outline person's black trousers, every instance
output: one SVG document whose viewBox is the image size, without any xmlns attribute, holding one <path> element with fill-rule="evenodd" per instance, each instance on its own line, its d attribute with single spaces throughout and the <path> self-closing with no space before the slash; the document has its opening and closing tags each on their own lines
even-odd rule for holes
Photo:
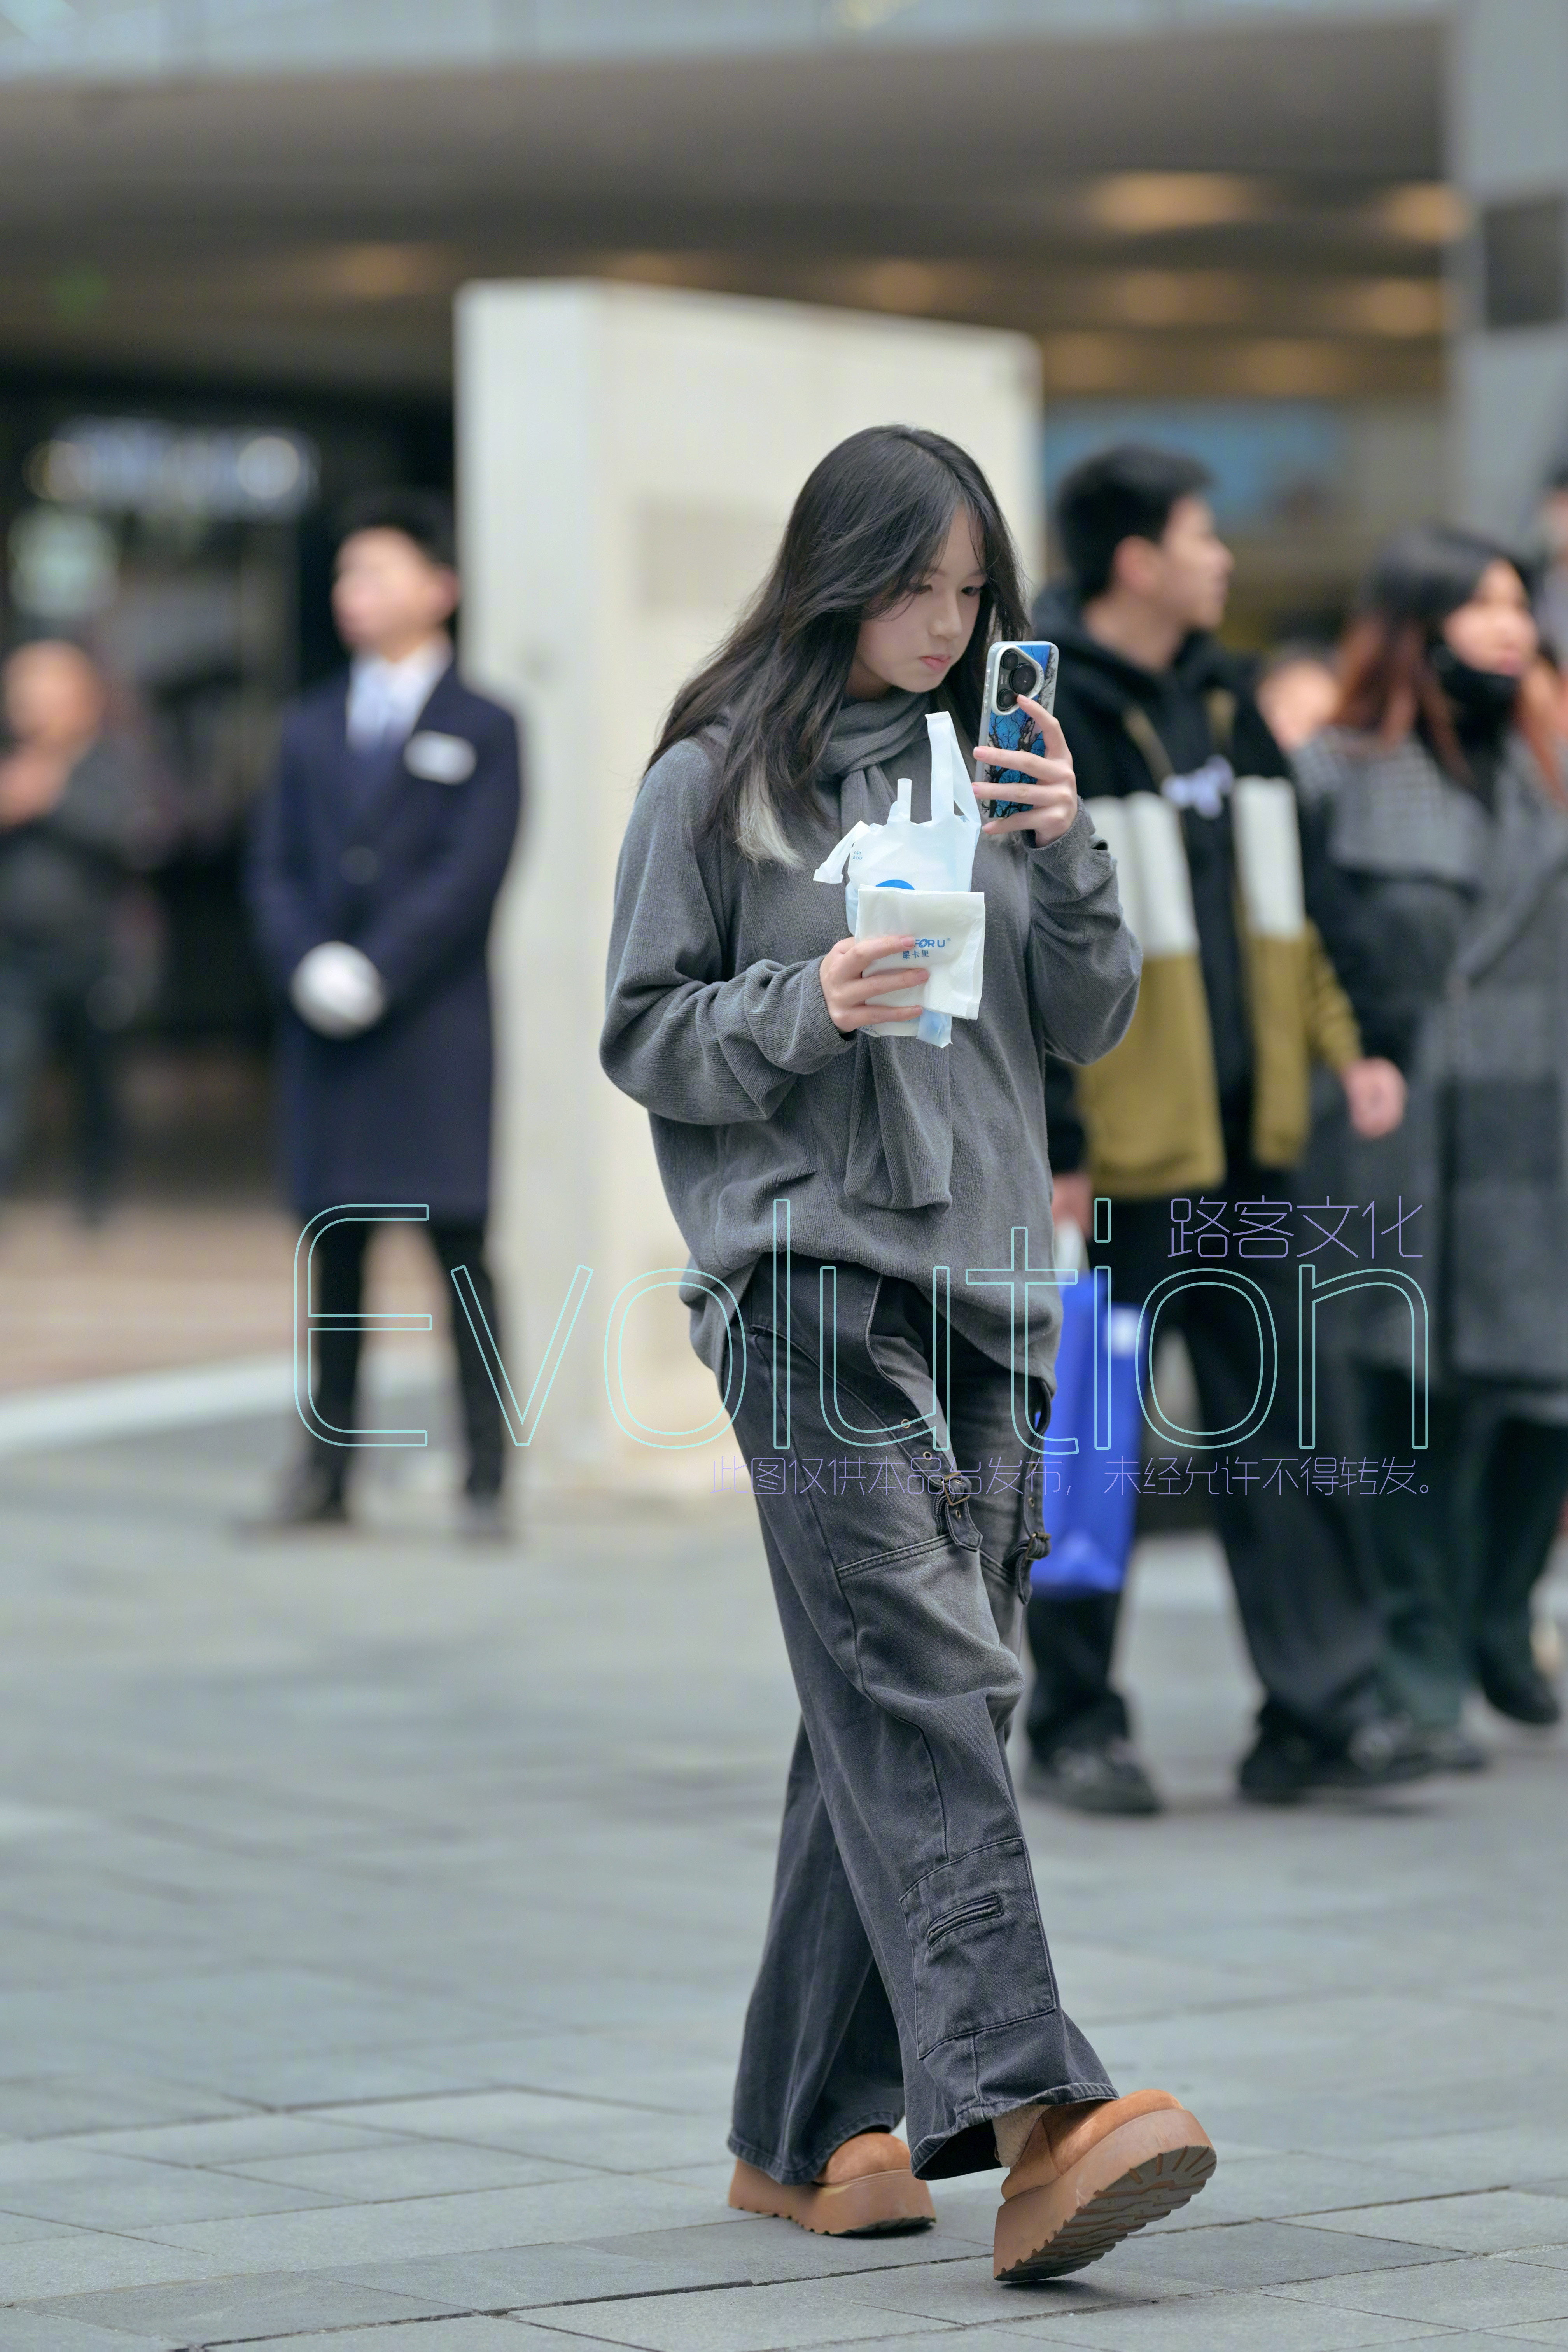
<svg viewBox="0 0 1568 2352">
<path fill-rule="evenodd" d="M 501 1345 L 493 1283 L 485 1255 L 484 1223 L 433 1220 L 422 1226 L 444 1275 L 468 1458 L 465 1491 L 474 1497 L 495 1496 L 502 1486 L 507 1439 L 500 1402 L 451 1278 L 454 1268 L 466 1267 L 473 1281 L 475 1294 L 499 1349 Z M 314 1241 L 311 1264 L 311 1300 L 316 1314 L 355 1317 L 361 1312 L 365 1254 L 374 1224 L 351 1219 L 328 1226 Z M 312 1397 L 319 1414 L 331 1426 L 349 1430 L 358 1425 L 355 1408 L 362 1332 L 348 1329 L 315 1331 L 316 1368 Z M 329 1468 L 336 1492 L 343 1492 L 358 1447 L 334 1444 L 312 1434 L 309 1445 Z"/>
<path fill-rule="evenodd" d="M 78 1094 L 77 1150 L 80 1204 L 85 1213 L 95 1218 L 109 1207 L 120 1174 L 123 1154 L 118 1085 L 120 1033 L 94 1015 L 98 998 L 108 975 L 107 950 L 101 939 L 89 937 L 76 940 L 11 940 L 0 946 L 0 1198 L 11 1190 L 24 1150 L 34 1087 L 52 1039 L 57 1036 L 68 1053 Z"/>
<path fill-rule="evenodd" d="M 1382 1581 L 1391 1648 L 1390 1669 L 1399 1701 L 1424 1727 L 1457 1724 L 1466 1692 L 1479 1678 L 1516 1686 L 1531 1674 L 1531 1596 L 1547 1564 L 1568 1486 L 1568 1428 L 1514 1417 L 1483 1382 L 1432 1391 L 1429 1400 L 1429 1442 L 1413 1486 L 1368 1505 L 1374 1555 Z M 1398 1373 L 1369 1368 L 1365 1374 L 1368 1448 L 1410 1455 L 1411 1383 Z"/>
<path fill-rule="evenodd" d="M 1208 1486 L 1249 1652 L 1266 1695 L 1265 1718 L 1338 1743 L 1388 1704 L 1381 1677 L 1385 1644 L 1364 1538 L 1349 1498 L 1268 1472 L 1274 1460 L 1299 1465 L 1297 1259 L 1237 1255 L 1235 1238 L 1223 1265 L 1171 1255 L 1173 1223 L 1168 1201 L 1113 1202 L 1110 1244 L 1090 1246 L 1091 1262 L 1110 1266 L 1115 1305 L 1140 1307 L 1158 1282 L 1178 1272 L 1198 1279 L 1161 1311 L 1160 1328 L 1179 1328 L 1190 1352 L 1205 1430 L 1240 1429 L 1249 1418 L 1258 1380 L 1259 1343 L 1254 1307 L 1240 1292 L 1200 1279 L 1206 1274 L 1242 1274 L 1259 1286 L 1273 1315 L 1279 1351 L 1279 1381 L 1263 1424 L 1248 1438 L 1211 1450 L 1157 1442 L 1155 1452 L 1215 1473 Z M 1092 1745 L 1128 1732 L 1130 1712 L 1110 1677 L 1121 1594 L 1058 1599 L 1036 1591 L 1027 1609 L 1027 1634 L 1037 1674 L 1026 1713 L 1031 1747 L 1043 1759 L 1063 1745 Z M 1223 1191 L 1227 1201 L 1280 1200 L 1283 1180 L 1277 1172 L 1234 1170 Z M 1347 1452 L 1326 1425 L 1321 1391 L 1317 1453 Z M 1142 1432 L 1115 1432 L 1114 1454 L 1136 1456 Z M 1223 1465 L 1243 1457 L 1256 1465 L 1249 1480 Z"/>
</svg>

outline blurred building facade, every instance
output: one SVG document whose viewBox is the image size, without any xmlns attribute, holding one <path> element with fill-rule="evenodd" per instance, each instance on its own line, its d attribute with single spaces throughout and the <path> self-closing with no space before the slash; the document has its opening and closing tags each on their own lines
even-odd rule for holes
<svg viewBox="0 0 1568 2352">
<path fill-rule="evenodd" d="M 929 427 L 965 440 L 1008 513 L 1021 517 L 1023 561 L 1037 572 L 1040 551 L 1028 514 L 1037 478 L 1038 358 L 1027 339 L 987 331 L 788 304 L 580 281 L 469 286 L 458 304 L 458 431 L 468 613 L 466 656 L 479 684 L 527 715 L 529 805 L 524 850 L 503 893 L 492 949 L 498 1012 L 497 1266 L 518 1307 L 541 1441 L 529 1458 L 533 1486 L 689 1489 L 726 1428 L 708 1370 L 694 1356 L 675 1288 L 688 1255 L 658 1174 L 647 1116 L 598 1067 L 605 969 L 620 847 L 633 796 L 673 689 L 723 635 L 772 560 L 798 487 L 824 450 L 887 415 L 901 397 Z"/>
</svg>

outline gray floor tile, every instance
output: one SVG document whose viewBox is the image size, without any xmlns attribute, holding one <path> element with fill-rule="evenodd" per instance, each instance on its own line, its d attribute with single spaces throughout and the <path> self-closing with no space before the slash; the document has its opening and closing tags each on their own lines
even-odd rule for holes
<svg viewBox="0 0 1568 2352">
<path fill-rule="evenodd" d="M 1531 2122 L 1517 2117 L 1489 2125 L 1479 2121 L 1476 2129 L 1417 2135 L 1363 2147 L 1357 2153 L 1363 2161 L 1384 2161 L 1431 2176 L 1436 2190 L 1510 2187 L 1568 2173 L 1568 2124 L 1547 2120 Z M 1555 2069 L 1548 2070 L 1548 2082 L 1556 2082 Z"/>
<path fill-rule="evenodd" d="M 671 2267 L 689 2284 L 763 2283 L 900 2269 L 927 2269 L 952 2260 L 972 2260 L 977 2250 L 973 2241 L 938 2226 L 910 2234 L 856 2239 L 818 2236 L 769 2218 L 740 2218 L 692 2227 L 626 2234 L 601 2242 L 616 2254 Z"/>
<path fill-rule="evenodd" d="M 1409 2264 L 1415 2250 L 1408 2243 L 1344 2232 L 1326 2224 L 1258 2221 L 1213 2230 L 1147 2234 L 1128 2250 L 1132 2260 L 1148 2259 L 1169 2277 L 1226 2291 Z M 1449 2259 L 1434 2249 L 1430 2259 L 1440 2263 Z"/>
<path fill-rule="evenodd" d="M 561 2177 L 562 2167 L 538 2158 L 433 2140 L 395 2139 L 375 2146 L 253 2160 L 228 2160 L 248 2179 L 283 2184 L 328 2196 L 333 2203 L 371 2202 L 392 2198 L 417 2198 L 481 2189 L 537 2185 Z"/>
<path fill-rule="evenodd" d="M 387 2100 L 459 2093 L 468 2087 L 462 2075 L 409 2063 L 396 2052 L 301 2053 L 286 2051 L 226 2052 L 216 2041 L 208 2048 L 190 2052 L 191 2067 L 228 2103 L 279 2106 Z"/>
<path fill-rule="evenodd" d="M 26 2210 L 61 2222 L 98 2230 L 156 2232 L 166 2223 L 196 2222 L 242 2216 L 272 2214 L 332 2202 L 316 2191 L 236 2176 L 107 2158 L 100 2160 L 102 2169 L 74 2179 L 29 2183 L 16 2180 L 0 2183 L 0 2208 Z"/>
<path fill-rule="evenodd" d="M 1568 2262 L 1568 2201 L 1503 2189 L 1368 2208 L 1352 2214 L 1336 2214 L 1332 2226 L 1342 2231 L 1476 2253 L 1505 2252 L 1528 2248 L 1558 2248 Z M 1544 2251 L 1533 2259 L 1547 2260 Z"/>
<path fill-rule="evenodd" d="M 684 2274 L 678 2265 L 628 2256 L 612 2245 L 542 2243 L 533 2245 L 473 2250 L 442 2256 L 419 2257 L 332 2269 L 333 2276 L 376 2292 L 426 2297 L 448 2307 L 474 2311 L 523 2310 L 701 2284 L 702 2277 Z"/>
<path fill-rule="evenodd" d="M 839 2281 L 824 2281 L 660 2296 L 552 2311 L 549 2326 L 563 2334 L 643 2348 L 643 2352 L 786 2352 L 829 2344 L 888 2340 L 931 2332 L 925 2320 L 913 2316 L 902 2326 L 893 2313 L 854 2304 Z"/>
<path fill-rule="evenodd" d="M 599 2237 L 647 2222 L 710 2218 L 705 2202 L 694 2192 L 658 2183 L 619 2181 L 592 2173 L 544 2186 L 469 2193 L 361 2207 L 338 2207 L 229 2221 L 172 2225 L 159 2231 L 168 2243 L 186 2246 L 227 2268 L 332 2268 L 390 2258 Z"/>
<path fill-rule="evenodd" d="M 389 2130 L 522 2152 L 615 2171 L 663 2168 L 687 2160 L 702 2161 L 723 2148 L 725 2122 L 710 2123 L 608 2101 L 509 2090 L 492 2090 L 467 2095 L 377 2103 L 373 2117 Z M 373 2111 L 339 2106 L 330 2111 L 330 2118 L 350 2123 L 370 2119 Z"/>
<path fill-rule="evenodd" d="M 624 2101 L 634 2095 L 637 2105 L 717 2117 L 726 2126 L 734 2081 L 733 2049 L 722 2046 L 711 2053 L 674 2048 L 658 2036 L 559 2032 L 463 2045 L 445 2053 L 447 2063 L 466 2065 L 490 2086 Z M 416 2049 L 407 2053 L 420 2063 L 432 2063 L 434 2051 Z"/>
<path fill-rule="evenodd" d="M 1568 2319 L 1568 2273 L 1504 2257 L 1479 2257 L 1354 2276 L 1324 2277 L 1279 2288 L 1281 2294 L 1365 2311 L 1382 2312 L 1430 2323 L 1433 2327 L 1490 2329 L 1524 2326 L 1531 2321 Z"/>
<path fill-rule="evenodd" d="M 100 2151 L 74 2139 L 34 2141 L 12 2139 L 0 2142 L 0 2205 L 4 2205 L 7 2192 L 41 2186 L 145 2177 L 155 2179 L 162 2177 L 160 2169 Z"/>
<path fill-rule="evenodd" d="M 1258 2290 L 1041 2319 L 1009 2331 L 1019 2348 L 1033 2341 L 1082 2347 L 1084 2352 L 1355 2352 L 1355 2347 L 1391 2346 L 1411 2342 L 1411 2323 L 1406 2319 L 1289 2302 Z"/>
<path fill-rule="evenodd" d="M 952 2231 L 989 2250 L 994 2244 L 995 2221 L 1000 2204 L 1000 2170 L 931 2183 L 940 2230 Z"/>
<path fill-rule="evenodd" d="M 4 2293 L 9 2301 L 26 2302 L 153 2283 L 206 2279 L 233 2268 L 233 2264 L 177 2246 L 83 2230 L 74 2231 L 41 2242 L 30 2242 L 7 2248 L 4 2264 Z"/>
<path fill-rule="evenodd" d="M 562 2352 L 563 2338 L 558 2334 L 501 2317 L 472 2316 L 422 2323 L 394 2324 L 353 2330 L 347 2339 L 339 2332 L 289 2336 L 285 2352 Z"/>
<path fill-rule="evenodd" d="M 100 1990 L 113 2002 L 101 2013 L 100 2032 L 140 2048 L 161 2032 L 196 2042 L 226 2033 L 267 2046 L 344 2053 L 357 2047 L 377 2050 L 404 2046 L 443 2031 L 453 2039 L 501 2020 L 450 1999 L 437 2002 L 357 1974 L 237 1959 L 227 1965 L 147 1976 L 107 1979 Z M 71 1999 L 52 1991 L 22 1998 L 56 2001 Z M 0 2022 L 7 2004 L 0 1996 Z"/>
<path fill-rule="evenodd" d="M 996 2325 L 1031 2315 L 1037 2304 L 1041 2313 L 1076 2313 L 1195 2295 L 1199 2288 L 1185 2281 L 1163 2274 L 1124 2247 L 1084 2272 L 1045 2286 L 1006 2286 L 995 2281 L 990 2255 L 862 2276 L 849 2283 L 856 2300 L 875 2307 L 907 2313 L 959 2326 Z"/>
<path fill-rule="evenodd" d="M 39 2137 L 146 2123 L 171 2123 L 238 2113 L 238 2102 L 204 2087 L 97 2071 L 91 2076 L 53 2075 L 0 2083 L 0 2131 L 28 2137 Z"/>
<path fill-rule="evenodd" d="M 254 2160 L 385 2147 L 389 2135 L 372 2130 L 323 2123 L 313 2116 L 289 2113 L 240 2115 L 210 2122 L 79 2135 L 58 2145 L 89 2152 L 130 2157 L 169 2164 L 244 2169 Z"/>
<path fill-rule="evenodd" d="M 1065 2000 L 1126 2081 L 1167 2080 L 1216 2132 L 1222 2168 L 1204 2199 L 1078 2277 L 1010 2293 L 989 2277 L 996 2175 L 935 2184 L 941 2227 L 922 2241 L 834 2242 L 726 2213 L 725 2119 L 796 1716 L 753 1524 L 736 1509 L 549 1509 L 527 1549 L 458 1574 L 432 1511 L 413 1536 L 391 1510 L 357 1546 L 229 1547 L 213 1529 L 272 1461 L 278 1433 L 257 1425 L 8 1465 L 0 1591 L 26 1635 L 0 1648 L 0 1833 L 35 1785 L 73 1829 L 7 1841 L 0 2046 L 25 2049 L 28 2073 L 0 2074 L 0 2287 L 67 2352 L 72 2329 L 190 2344 L 258 2326 L 279 2342 L 472 2352 L 538 2343 L 816 2344 L 1072 2343 L 1328 2347 L 1479 2333 L 1562 2342 L 1568 2318 L 1552 2215 L 1568 2176 L 1568 2079 L 1552 2035 L 1568 1891 L 1537 1872 L 1521 1902 L 1518 1861 L 1558 1834 L 1560 1760 L 1500 1749 L 1492 1773 L 1385 1806 L 1260 1816 L 1237 1808 L 1229 1780 L 1251 1706 L 1208 1539 L 1144 1548 L 1127 1622 L 1127 1671 L 1172 1806 L 1158 1822 L 1107 1825 L 1030 1805 L 1026 1821 Z M 582 1593 L 623 1591 L 628 1558 L 671 1606 L 603 1612 L 584 1645 Z M 112 2232 L 43 2220 L 48 2210 L 110 2215 L 157 2195 Z M 1466 1917 L 1509 1922 L 1490 1952 Z M 1518 2261 L 1451 2249 L 1503 2244 L 1528 2242 Z"/>
<path fill-rule="evenodd" d="M 13 2307 L 0 2310 L 0 2352 L 182 2352 L 183 2338 L 166 2334 L 128 2333 L 83 2322 L 59 2313 L 29 2311 Z"/>
<path fill-rule="evenodd" d="M 734 2159 L 726 2156 L 720 2159 L 699 2163 L 660 2165 L 657 2169 L 657 2178 L 706 2189 L 717 2204 L 725 2202 L 734 2167 Z"/>
<path fill-rule="evenodd" d="M 1444 2330 L 1440 2332 L 1429 2331 L 1417 2337 L 1406 2337 L 1402 2340 L 1425 2352 L 1502 2352 L 1502 2347 L 1524 2344 L 1531 2340 L 1511 2331 L 1493 2332 Z M 1568 2342 L 1568 2336 L 1563 2336 L 1558 2342 Z"/>
<path fill-rule="evenodd" d="M 0 2247 L 42 2240 L 53 2236 L 70 2234 L 69 2225 L 52 2221 L 31 2214 L 0 2211 Z"/>
<path fill-rule="evenodd" d="M 1216 2172 L 1199 2196 L 1161 2225 L 1165 2230 L 1196 2230 L 1240 2221 L 1283 2220 L 1321 2215 L 1331 2217 L 1374 2203 L 1380 2206 L 1396 2198 L 1418 2198 L 1430 2193 L 1430 2180 L 1415 2171 L 1400 2172 L 1388 2166 L 1364 2165 L 1338 2156 L 1290 2153 L 1246 2158 L 1234 2155 L 1227 2147 Z"/>
<path fill-rule="evenodd" d="M 1468 2085 L 1445 2086 L 1434 2084 L 1420 2058 L 1411 2057 L 1405 2084 L 1369 2085 L 1351 2102 L 1339 2091 L 1292 2083 L 1262 2107 L 1251 2097 L 1205 2096 L 1194 2101 L 1217 2147 L 1233 2138 L 1272 2136 L 1281 2147 L 1341 2154 L 1364 2161 L 1374 2149 L 1393 2164 L 1427 2171 L 1419 2151 L 1437 2137 L 1455 2111 L 1468 2108 L 1481 2123 L 1489 2120 Z M 1484 2177 L 1479 2186 L 1513 2185 L 1522 2143 L 1516 2139 L 1514 2152 L 1497 2151 L 1502 2168 Z M 1548 2108 L 1555 2102 L 1556 2085 L 1535 2084 L 1519 2098 Z M 1552 2118 L 1518 2115 L 1510 2129 L 1518 2133 Z M 1539 2173 L 1563 2168 L 1546 2161 L 1532 2168 Z M 1354 2053 L 1346 2053 L 1345 2067 L 1355 2065 Z"/>
<path fill-rule="evenodd" d="M 882 2346 L 896 2347 L 898 2352 L 1022 2352 L 1025 2346 L 1046 2340 L 1067 2344 L 1068 2339 L 1060 2336 L 1043 2337 L 1037 2330 L 1026 2326 L 1002 2324 L 961 2329 L 941 2325 L 926 2333 L 877 2336 L 864 2341 L 864 2352 L 879 2352 Z"/>
<path fill-rule="evenodd" d="M 110 2293 L 80 2294 L 37 2305 L 37 2313 L 52 2323 L 83 2322 L 98 2327 L 174 2336 L 181 2345 L 217 2343 L 249 2338 L 287 2337 L 303 2330 L 357 2329 L 384 2321 L 422 2318 L 473 2307 L 460 2300 L 427 2294 L 395 2294 L 325 2277 L 285 2273 L 226 2277 L 209 2282 L 130 2288 Z M 0 2318 L 0 2347 L 5 2347 L 4 2320 Z"/>
<path fill-rule="evenodd" d="M 974 2239 L 938 2220 L 923 2229 L 880 2237 L 825 2237 L 762 2213 L 710 2213 L 701 2221 L 666 2230 L 632 2230 L 601 2242 L 619 2253 L 633 2253 L 648 2263 L 710 2258 L 729 2265 L 744 2263 L 795 2265 L 795 2277 L 813 2277 L 818 2270 L 880 2270 L 888 2264 L 900 2270 L 912 2263 L 943 2263 L 975 2253 Z"/>
</svg>

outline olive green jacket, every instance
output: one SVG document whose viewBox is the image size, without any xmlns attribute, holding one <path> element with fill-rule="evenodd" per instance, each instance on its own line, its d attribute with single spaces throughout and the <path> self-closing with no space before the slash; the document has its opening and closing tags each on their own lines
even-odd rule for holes
<svg viewBox="0 0 1568 2352">
<path fill-rule="evenodd" d="M 1111 1197 L 1142 1198 L 1191 1192 L 1221 1181 L 1226 1166 L 1213 1050 L 1180 815 L 1158 792 L 1089 801 L 1093 824 L 1115 857 L 1124 911 L 1144 953 L 1140 1000 L 1125 1036 L 1102 1060 L 1074 1073 L 1076 1105 L 1087 1136 L 1086 1165 L 1096 1190 Z M 1298 812 L 1294 787 L 1283 779 L 1246 778 L 1234 784 L 1230 803 L 1237 866 L 1237 916 L 1254 1057 L 1251 1151 L 1260 1167 L 1287 1169 L 1301 1157 L 1310 1129 L 1310 1073 L 1314 1059 L 1340 1070 L 1362 1055 L 1357 1021 L 1304 905 Z"/>
</svg>

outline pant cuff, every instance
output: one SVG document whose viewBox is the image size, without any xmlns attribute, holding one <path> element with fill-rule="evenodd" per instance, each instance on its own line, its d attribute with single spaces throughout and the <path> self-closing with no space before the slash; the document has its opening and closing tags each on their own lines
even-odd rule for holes
<svg viewBox="0 0 1568 2352">
<path fill-rule="evenodd" d="M 801 2158 L 792 2158 L 745 2139 L 737 2132 L 732 2132 L 726 2142 L 731 2153 L 783 2186 L 802 2186 L 813 2184 L 833 2153 L 847 2140 L 870 2131 L 893 2132 L 902 2118 L 901 2111 L 882 2111 L 835 2126 L 832 2137 Z"/>
<path fill-rule="evenodd" d="M 1015 2112 L 1021 2103 L 1014 2096 L 980 2102 L 963 2112 L 961 2121 L 949 2130 L 927 2135 L 911 2149 L 912 2169 L 920 2178 L 935 2179 L 1000 2168 L 993 2126 L 996 2117 Z M 1076 2081 L 1037 2093 L 1026 2105 L 1044 2106 L 1116 2098 L 1117 2093 L 1104 2077 Z"/>
</svg>

